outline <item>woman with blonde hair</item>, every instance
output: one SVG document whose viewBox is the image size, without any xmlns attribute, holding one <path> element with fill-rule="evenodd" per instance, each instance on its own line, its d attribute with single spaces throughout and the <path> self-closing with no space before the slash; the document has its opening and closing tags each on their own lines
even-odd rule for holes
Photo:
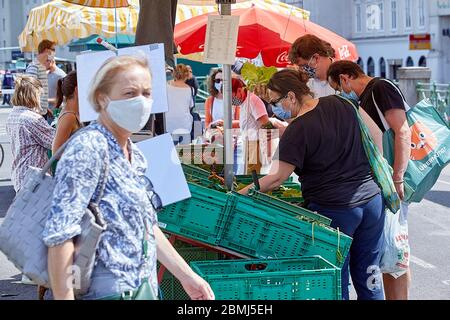
<svg viewBox="0 0 450 320">
<path fill-rule="evenodd" d="M 99 113 L 98 120 L 80 130 L 71 138 L 59 162 L 55 177 L 56 184 L 52 205 L 42 238 L 48 247 L 48 271 L 54 299 L 75 299 L 74 292 L 68 283 L 72 275 L 66 271 L 72 266 L 74 251 L 73 238 L 81 233 L 81 221 L 86 208 L 91 200 L 96 201 L 107 226 L 100 239 L 90 287 L 86 294 L 76 298 L 85 299 L 107 299 L 118 300 L 124 297 L 135 297 L 136 292 L 145 292 L 145 299 L 155 299 L 158 295 L 156 268 L 156 258 L 179 280 L 191 299 L 213 299 L 214 295 L 209 285 L 193 271 L 172 246 L 159 228 L 156 213 L 162 206 L 160 198 L 154 191 L 152 182 L 145 176 L 147 162 L 141 151 L 131 141 L 130 136 L 144 127 L 148 120 L 152 110 L 151 77 L 147 60 L 130 56 L 118 56 L 110 59 L 98 70 L 90 87 L 89 99 L 95 111 Z"/>
<path fill-rule="evenodd" d="M 55 131 L 39 113 L 40 107 L 40 98 L 43 88 L 39 80 L 31 76 L 23 75 L 16 78 L 15 83 L 15 91 L 12 99 L 13 109 L 7 119 L 6 126 L 6 130 L 10 140 L 13 158 L 11 172 L 13 185 L 16 192 L 20 190 L 22 186 L 29 167 L 43 168 L 48 159 L 46 150 L 50 149 L 55 135 Z"/>
<path fill-rule="evenodd" d="M 185 83 L 190 76 L 189 69 L 183 64 L 178 64 L 173 71 L 173 80 L 169 81 L 167 86 L 168 106 L 168 111 L 165 115 L 166 123 L 166 131 L 175 137 L 178 136 L 183 137 L 182 143 L 190 143 L 193 124 L 193 118 L 191 114 L 191 110 L 194 106 L 194 93 L 192 87 Z"/>
</svg>

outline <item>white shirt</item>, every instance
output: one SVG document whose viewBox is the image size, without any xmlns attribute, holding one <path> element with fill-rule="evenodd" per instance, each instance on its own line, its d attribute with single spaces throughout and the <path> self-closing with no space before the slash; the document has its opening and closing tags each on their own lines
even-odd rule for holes
<svg viewBox="0 0 450 320">
<path fill-rule="evenodd" d="M 166 119 L 166 131 L 171 134 L 177 129 L 179 134 L 181 129 L 185 133 L 190 133 L 192 129 L 193 119 L 189 109 L 193 106 L 193 101 L 191 89 L 190 87 L 176 87 L 169 84 L 167 85 L 168 105 L 168 111 L 165 115 Z"/>
<path fill-rule="evenodd" d="M 310 79 L 308 82 L 308 86 L 310 89 L 314 94 L 314 98 L 319 98 L 335 94 L 335 90 L 331 87 L 327 81 L 322 81 L 318 79 Z"/>
<path fill-rule="evenodd" d="M 214 98 L 213 104 L 212 107 L 212 122 L 214 122 L 218 120 L 223 120 L 224 118 L 224 114 L 223 99 Z"/>
<path fill-rule="evenodd" d="M 240 115 L 240 126 L 243 136 L 247 136 L 249 141 L 258 141 L 258 130 L 261 128 L 256 120 L 267 114 L 265 106 L 262 100 L 254 94 L 249 92 L 247 98 L 241 106 Z"/>
</svg>

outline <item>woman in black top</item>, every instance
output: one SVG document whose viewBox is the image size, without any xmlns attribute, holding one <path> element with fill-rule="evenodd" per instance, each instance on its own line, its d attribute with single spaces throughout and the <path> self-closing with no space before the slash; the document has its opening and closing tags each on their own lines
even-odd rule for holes
<svg viewBox="0 0 450 320">
<path fill-rule="evenodd" d="M 278 72 L 273 76 L 268 85 L 271 104 L 276 104 L 291 112 L 294 119 L 286 129 L 280 141 L 279 148 L 269 175 L 259 180 L 261 191 L 268 192 L 278 187 L 295 171 L 302 185 L 302 191 L 308 208 L 332 219 L 332 227 L 339 229 L 353 238 L 351 249 L 342 269 L 342 290 L 344 299 L 349 299 L 348 286 L 349 282 L 348 267 L 359 299 L 384 299 L 379 268 L 384 222 L 384 205 L 380 190 L 373 178 L 368 160 L 363 147 L 358 120 L 353 107 L 345 100 L 337 96 L 331 96 L 314 99 L 307 85 L 307 76 L 299 71 L 286 69 Z M 245 195 L 251 186 L 241 191 Z"/>
</svg>

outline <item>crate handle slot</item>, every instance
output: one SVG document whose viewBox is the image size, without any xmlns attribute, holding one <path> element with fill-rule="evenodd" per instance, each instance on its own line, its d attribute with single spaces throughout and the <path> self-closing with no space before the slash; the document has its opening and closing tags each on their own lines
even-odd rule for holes
<svg viewBox="0 0 450 320">
<path fill-rule="evenodd" d="M 265 263 L 250 263 L 245 265 L 245 269 L 249 271 L 261 271 L 267 269 L 267 264 Z"/>
<path fill-rule="evenodd" d="M 285 283 L 285 279 L 283 278 L 269 278 L 267 279 L 260 279 L 260 285 L 263 286 L 267 286 L 271 287 L 276 286 L 283 286 Z"/>
</svg>

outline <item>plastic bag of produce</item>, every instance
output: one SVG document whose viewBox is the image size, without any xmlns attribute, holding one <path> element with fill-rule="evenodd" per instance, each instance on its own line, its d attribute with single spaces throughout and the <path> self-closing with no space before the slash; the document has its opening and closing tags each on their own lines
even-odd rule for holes
<svg viewBox="0 0 450 320">
<path fill-rule="evenodd" d="M 405 211 L 402 204 L 400 211 L 400 214 L 394 214 L 388 210 L 386 210 L 384 233 L 384 244 L 383 253 L 380 264 L 381 273 L 388 273 L 397 278 L 402 275 L 408 270 L 410 258 L 410 248 L 408 238 L 408 229 Z"/>
</svg>

